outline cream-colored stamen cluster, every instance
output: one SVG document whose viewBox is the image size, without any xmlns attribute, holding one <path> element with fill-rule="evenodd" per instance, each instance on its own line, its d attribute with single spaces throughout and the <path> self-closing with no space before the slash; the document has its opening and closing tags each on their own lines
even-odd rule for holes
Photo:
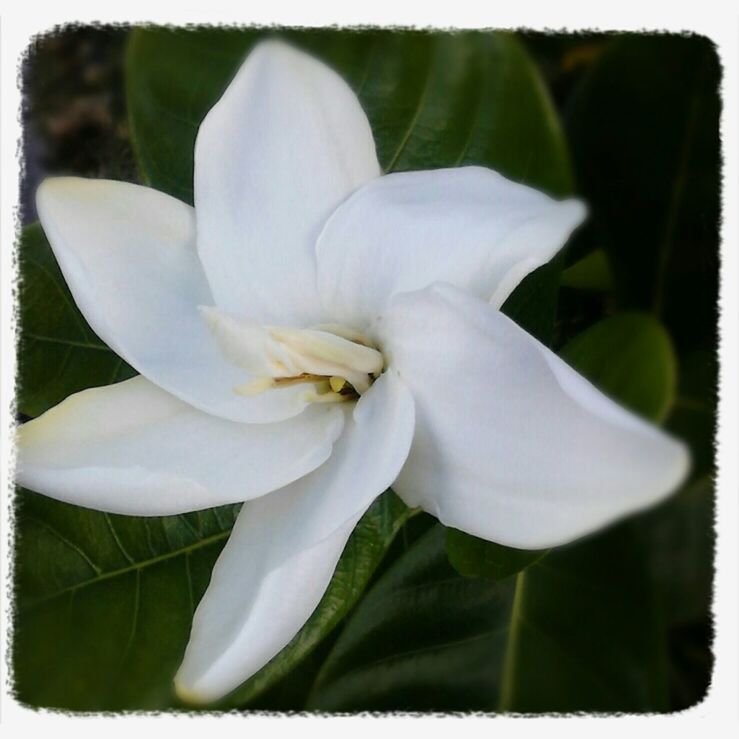
<svg viewBox="0 0 739 739">
<path fill-rule="evenodd" d="M 298 329 L 274 326 L 264 326 L 249 319 L 227 313 L 215 308 L 203 307 L 201 310 L 222 351 L 229 360 L 246 370 L 253 378 L 233 390 L 240 395 L 255 395 L 272 388 L 299 383 L 307 384 L 307 402 L 340 402 L 355 399 L 366 391 L 374 380 L 382 371 L 384 362 L 382 354 L 360 333 L 335 324 L 323 324 L 314 328 Z"/>
</svg>

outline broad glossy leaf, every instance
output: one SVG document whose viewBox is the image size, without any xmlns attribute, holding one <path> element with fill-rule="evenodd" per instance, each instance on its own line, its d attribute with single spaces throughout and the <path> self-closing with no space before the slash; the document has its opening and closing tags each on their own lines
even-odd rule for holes
<svg viewBox="0 0 739 739">
<path fill-rule="evenodd" d="M 105 385 L 133 376 L 135 372 L 96 336 L 75 304 L 40 225 L 36 223 L 23 229 L 18 245 L 19 293 L 19 321 L 20 335 L 18 361 L 18 410 L 25 415 L 35 417 L 71 394 L 86 388 Z"/>
<path fill-rule="evenodd" d="M 662 646 L 648 574 L 640 555 L 639 543 L 622 526 L 587 542 L 557 550 L 515 578 L 502 581 L 462 577 L 451 568 L 444 555 L 445 530 L 438 524 L 394 564 L 359 603 L 320 671 L 308 703 L 309 709 L 329 711 L 395 710 L 628 711 L 660 710 L 666 703 Z"/>
<path fill-rule="evenodd" d="M 449 565 L 444 550 L 445 529 L 437 523 L 393 564 L 362 600 L 341 633 L 318 676 L 306 707 L 326 711 L 398 710 L 491 710 L 498 687 L 499 667 L 504 656 L 513 592 L 511 584 L 462 577 Z"/>
<path fill-rule="evenodd" d="M 451 527 L 447 532 L 445 547 L 450 562 L 457 572 L 467 577 L 485 577 L 497 580 L 505 579 L 519 572 L 545 556 L 548 550 L 524 550 L 507 547 L 472 536 Z"/>
<path fill-rule="evenodd" d="M 704 619 L 709 614 L 712 595 L 714 537 L 713 529 L 714 507 L 712 478 L 706 475 L 688 485 L 666 503 L 635 522 L 635 529 L 641 533 L 651 551 L 651 568 L 656 589 L 663 600 L 666 619 L 671 626 L 681 626 Z"/>
<path fill-rule="evenodd" d="M 171 681 L 188 637 L 192 613 L 207 584 L 213 564 L 231 529 L 237 507 L 229 507 L 185 516 L 144 519 L 115 516 L 70 506 L 21 490 L 17 516 L 16 603 L 13 653 L 14 685 L 18 699 L 32 705 L 88 710 L 119 709 L 127 707 L 158 708 L 173 704 Z"/>
<path fill-rule="evenodd" d="M 613 38 L 578 87 L 567 107 L 567 126 L 578 182 L 589 204 L 598 235 L 608 254 L 622 306 L 655 310 L 663 319 L 681 352 L 685 348 L 715 346 L 718 261 L 719 177 L 719 63 L 714 46 L 705 36 L 625 34 Z"/>
<path fill-rule="evenodd" d="M 653 582 L 665 615 L 670 663 L 669 680 L 672 707 L 682 709 L 694 704 L 706 694 L 711 680 L 714 656 L 711 647 L 714 626 L 711 611 L 714 582 L 715 512 L 712 476 L 703 476 L 639 523 L 638 533 L 643 536 L 651 552 L 650 562 Z"/>
<path fill-rule="evenodd" d="M 672 431 L 689 442 L 693 456 L 693 471 L 694 477 L 712 476 L 715 470 L 714 464 L 714 438 L 716 430 L 716 423 L 718 359 L 714 350 L 698 349 L 680 356 L 680 370 L 679 383 L 674 403 L 667 424 Z"/>
<path fill-rule="evenodd" d="M 500 710 L 528 712 L 611 711 L 635 712 L 664 710 L 668 708 L 666 646 L 659 607 L 652 587 L 647 556 L 643 544 L 626 523 L 585 541 L 557 550 L 516 577 L 514 603 L 509 624 L 509 635 L 498 705 Z"/>
<path fill-rule="evenodd" d="M 171 684 L 188 639 L 193 611 L 208 584 L 213 563 L 228 537 L 238 505 L 173 517 L 137 518 L 109 515 L 64 504 L 22 491 L 17 522 L 18 545 L 14 645 L 14 681 L 17 697 L 28 704 L 84 710 L 157 709 L 178 706 Z M 358 525 L 348 543 L 328 590 L 312 617 L 287 648 L 223 702 L 226 707 L 250 701 L 294 667 L 325 636 L 356 602 L 408 511 L 392 492 L 376 501 Z"/>
<path fill-rule="evenodd" d="M 621 36 L 613 40 L 580 85 L 568 107 L 567 124 L 578 178 L 613 268 L 620 304 L 653 309 L 661 315 L 678 350 L 680 374 L 677 392 L 666 426 L 691 444 L 693 475 L 688 487 L 638 523 L 651 551 L 651 564 L 669 624 L 671 702 L 678 709 L 696 702 L 706 692 L 712 661 L 709 645 L 711 638 L 710 592 L 713 563 L 713 491 L 716 373 L 719 195 L 720 186 L 719 87 L 721 72 L 714 45 L 708 38 L 696 36 Z"/>
<path fill-rule="evenodd" d="M 613 280 L 612 273 L 605 250 L 596 249 L 563 271 L 561 275 L 561 285 L 583 290 L 602 291 L 611 291 L 613 287 Z"/>
<path fill-rule="evenodd" d="M 713 620 L 711 614 L 714 566 L 715 531 L 714 474 L 714 448 L 716 393 L 716 358 L 712 353 L 699 350 L 681 357 L 679 390 L 666 424 L 671 431 L 690 443 L 693 464 L 691 479 L 682 491 L 664 504 L 634 523 L 650 551 L 650 567 L 656 592 L 663 604 L 670 654 L 670 683 L 671 703 L 677 710 L 695 704 L 707 691 L 713 665 L 712 642 Z"/>
<path fill-rule="evenodd" d="M 484 32 L 435 33 L 370 29 L 358 31 L 321 30 L 279 31 L 279 35 L 316 55 L 337 70 L 355 90 L 369 118 L 383 169 L 393 171 L 476 164 L 493 167 L 513 178 L 558 194 L 568 193 L 572 187 L 566 148 L 556 115 L 533 64 L 513 34 Z M 192 203 L 193 148 L 199 122 L 218 98 L 255 41 L 273 32 L 254 29 L 206 28 L 179 30 L 152 27 L 137 29 L 132 35 L 127 62 L 127 94 L 132 130 L 142 177 L 154 186 Z"/>
<path fill-rule="evenodd" d="M 594 325 L 568 343 L 561 351 L 561 356 L 607 394 L 638 414 L 655 421 L 664 420 L 674 399 L 676 380 L 676 363 L 669 335 L 657 319 L 646 313 L 620 313 Z"/>
</svg>

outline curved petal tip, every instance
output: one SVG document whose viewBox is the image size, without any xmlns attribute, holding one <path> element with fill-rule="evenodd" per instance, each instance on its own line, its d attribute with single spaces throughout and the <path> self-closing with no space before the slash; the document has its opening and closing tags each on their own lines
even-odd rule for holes
<svg viewBox="0 0 739 739">
<path fill-rule="evenodd" d="M 204 694 L 198 692 L 185 685 L 181 680 L 178 673 L 174 680 L 174 686 L 176 695 L 182 702 L 192 706 L 203 706 L 210 702 L 209 698 Z"/>
</svg>

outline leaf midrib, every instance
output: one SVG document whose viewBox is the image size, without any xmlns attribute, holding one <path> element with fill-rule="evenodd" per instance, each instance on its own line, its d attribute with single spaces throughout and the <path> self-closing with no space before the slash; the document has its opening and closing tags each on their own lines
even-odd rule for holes
<svg viewBox="0 0 739 739">
<path fill-rule="evenodd" d="M 45 343 L 49 343 L 80 348 L 107 352 L 112 353 L 109 347 L 103 344 L 97 344 L 88 342 L 56 337 L 45 336 L 31 332 L 24 332 L 24 338 Z"/>
<path fill-rule="evenodd" d="M 498 710 L 502 712 L 511 710 L 514 701 L 515 675 L 518 653 L 518 646 L 522 619 L 525 570 L 523 570 L 516 575 L 514 596 L 508 626 L 508 638 L 503 659 L 500 686 L 500 694 Z"/>
</svg>

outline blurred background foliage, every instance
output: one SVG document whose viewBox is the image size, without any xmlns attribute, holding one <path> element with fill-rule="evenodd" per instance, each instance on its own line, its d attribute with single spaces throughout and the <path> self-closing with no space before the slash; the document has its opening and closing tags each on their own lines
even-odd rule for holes
<svg viewBox="0 0 739 739">
<path fill-rule="evenodd" d="M 390 491 L 370 509 L 350 541 L 327 595 L 307 625 L 277 658 L 220 704 L 225 708 L 273 710 L 550 711 L 676 711 L 702 700 L 712 676 L 713 438 L 715 428 L 720 154 L 718 129 L 720 68 L 714 48 L 706 38 L 687 35 L 393 32 L 368 29 L 357 31 L 286 31 L 282 34 L 332 64 L 357 92 L 372 124 L 381 163 L 387 171 L 480 163 L 556 195 L 576 193 L 588 203 L 591 216 L 560 258 L 527 278 L 503 309 L 613 397 L 688 441 L 693 453 L 693 471 L 685 487 L 663 505 L 587 539 L 550 552 L 519 552 L 445 528 L 424 513 L 412 516 Z M 95 336 L 75 307 L 36 219 L 32 193 L 46 173 L 141 181 L 191 202 L 192 145 L 198 124 L 258 35 L 259 29 L 147 29 L 68 27 L 37 38 L 24 62 L 22 215 L 18 410 L 21 421 L 35 416 L 76 390 L 123 379 L 134 373 Z M 133 519 L 86 511 L 19 490 L 17 500 L 13 665 L 15 692 L 27 704 L 77 710 L 180 709 L 170 683 L 186 643 L 191 615 L 239 507 L 157 519 Z"/>
</svg>

